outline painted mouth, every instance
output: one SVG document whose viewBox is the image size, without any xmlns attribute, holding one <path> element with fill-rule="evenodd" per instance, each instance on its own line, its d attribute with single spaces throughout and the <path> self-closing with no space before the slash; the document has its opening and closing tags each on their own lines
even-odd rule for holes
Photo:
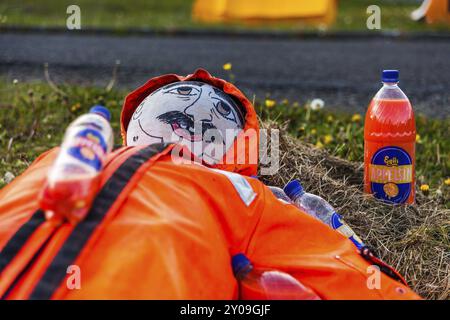
<svg viewBox="0 0 450 320">
<path fill-rule="evenodd" d="M 195 131 L 195 123 L 193 119 L 189 116 L 181 112 L 177 111 L 171 111 L 161 115 L 156 118 L 164 123 L 169 124 L 172 128 L 173 132 L 178 136 L 191 142 L 202 141 L 205 132 L 210 129 L 217 129 L 212 123 L 201 121 L 197 126 L 202 129 L 200 130 Z"/>
<path fill-rule="evenodd" d="M 192 127 L 181 127 L 184 125 L 176 122 L 170 124 L 174 133 L 180 137 L 189 141 L 194 142 L 201 141 L 202 139 L 202 134 L 198 135 L 194 132 Z"/>
</svg>

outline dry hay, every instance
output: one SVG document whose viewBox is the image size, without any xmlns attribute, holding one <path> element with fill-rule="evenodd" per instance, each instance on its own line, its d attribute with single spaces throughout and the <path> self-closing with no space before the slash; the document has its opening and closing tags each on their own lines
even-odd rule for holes
<svg viewBox="0 0 450 320">
<path fill-rule="evenodd" d="M 266 122 L 262 126 L 269 129 L 277 128 L 281 130 L 280 135 L 280 169 L 276 175 L 272 176 L 260 177 L 264 182 L 270 185 L 283 186 L 293 178 L 299 178 L 306 190 L 321 196 L 332 204 L 367 245 L 375 249 L 380 258 L 397 269 L 404 276 L 411 287 L 424 298 L 433 299 L 450 299 L 450 210 L 442 208 L 439 204 L 418 194 L 415 206 L 394 206 L 380 202 L 362 192 L 363 168 L 361 163 L 350 162 L 331 156 L 327 152 L 293 138 L 283 129 L 273 123 Z"/>
</svg>

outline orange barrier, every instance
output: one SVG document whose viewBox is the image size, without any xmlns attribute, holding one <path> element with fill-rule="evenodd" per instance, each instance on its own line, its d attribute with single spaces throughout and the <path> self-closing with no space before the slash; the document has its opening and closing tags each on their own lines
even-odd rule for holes
<svg viewBox="0 0 450 320">
<path fill-rule="evenodd" d="M 244 21 L 248 20 L 255 21 L 280 20 L 298 20 L 307 22 L 324 24 L 329 25 L 335 21 L 337 8 L 336 0 L 234 0 L 196 0 L 194 4 L 192 13 L 194 20 L 202 22 L 215 22 Z"/>
<path fill-rule="evenodd" d="M 425 0 L 420 7 L 411 13 L 411 18 L 416 21 L 425 20 L 429 24 L 434 24 L 445 23 L 450 24 L 450 0 Z"/>
</svg>

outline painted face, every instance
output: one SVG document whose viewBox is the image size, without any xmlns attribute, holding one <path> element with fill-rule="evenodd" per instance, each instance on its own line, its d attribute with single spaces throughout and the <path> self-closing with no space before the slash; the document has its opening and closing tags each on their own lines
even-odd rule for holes
<svg viewBox="0 0 450 320">
<path fill-rule="evenodd" d="M 183 81 L 167 85 L 155 91 L 145 98 L 135 111 L 127 129 L 127 145 L 144 145 L 163 142 L 175 142 L 188 147 L 193 154 L 204 161 L 211 164 L 219 162 L 230 146 L 232 146 L 236 137 L 244 125 L 244 116 L 241 110 L 231 98 L 221 90 L 205 83 L 192 81 Z"/>
</svg>

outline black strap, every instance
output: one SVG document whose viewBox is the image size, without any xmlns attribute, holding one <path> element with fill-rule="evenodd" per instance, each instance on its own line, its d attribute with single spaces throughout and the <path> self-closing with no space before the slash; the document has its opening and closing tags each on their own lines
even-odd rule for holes
<svg viewBox="0 0 450 320">
<path fill-rule="evenodd" d="M 44 212 L 41 210 L 36 210 L 32 216 L 13 236 L 8 242 L 0 253 L 0 273 L 4 270 L 7 265 L 12 261 L 19 251 L 27 241 L 28 239 L 45 219 Z"/>
<path fill-rule="evenodd" d="M 31 294 L 30 299 L 50 299 L 53 294 L 67 275 L 66 270 L 76 259 L 95 230 L 101 223 L 107 213 L 119 195 L 128 183 L 138 168 L 152 157 L 166 149 L 169 145 L 160 143 L 151 145 L 137 152 L 126 160 L 114 173 L 105 184 L 100 191 L 93 203 L 92 207 L 85 220 L 81 221 L 75 228 L 51 263 Z"/>
</svg>

